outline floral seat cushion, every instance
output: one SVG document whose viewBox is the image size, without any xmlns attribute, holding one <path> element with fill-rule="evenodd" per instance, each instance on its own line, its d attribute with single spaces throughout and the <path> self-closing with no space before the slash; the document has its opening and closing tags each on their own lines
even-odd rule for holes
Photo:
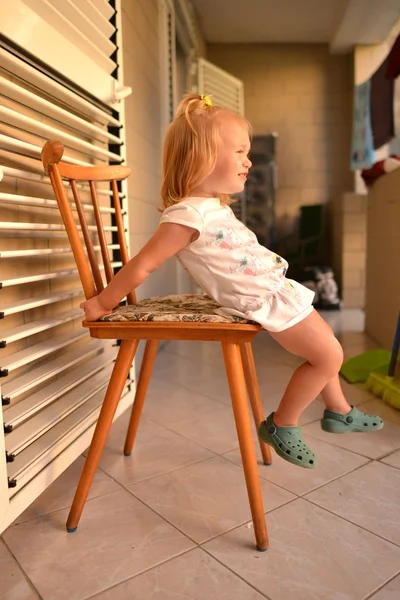
<svg viewBox="0 0 400 600">
<path fill-rule="evenodd" d="M 158 296 L 149 298 L 132 305 L 121 306 L 115 309 L 109 314 L 104 316 L 99 320 L 109 322 L 147 321 L 156 322 L 191 322 L 214 323 L 242 323 L 253 324 L 253 322 L 237 316 L 218 314 L 218 310 L 222 307 L 206 295 L 194 294 L 183 294 L 179 295 Z"/>
</svg>

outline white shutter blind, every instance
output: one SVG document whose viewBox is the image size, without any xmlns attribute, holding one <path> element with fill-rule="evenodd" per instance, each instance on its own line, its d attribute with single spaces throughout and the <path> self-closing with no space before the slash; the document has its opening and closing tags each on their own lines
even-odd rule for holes
<svg viewBox="0 0 400 600">
<path fill-rule="evenodd" d="M 244 113 L 244 91 L 243 82 L 222 69 L 202 58 L 198 59 L 198 93 L 212 96 L 212 100 L 216 104 L 233 110 L 243 117 Z"/>
<path fill-rule="evenodd" d="M 110 21 L 115 11 L 107 0 L 13 0 L 11 4 L 3 1 L 0 21 L 1 33 L 8 39 L 58 73 L 64 76 L 103 102 L 109 102 L 113 95 L 113 73 L 117 66 L 115 59 L 116 48 L 115 37 L 115 28 Z"/>
<path fill-rule="evenodd" d="M 66 84 L 22 57 L 22 48 L 12 51 L 0 47 L 0 170 L 3 176 L 0 186 L 0 388 L 3 410 L 4 439 L 0 432 L 0 532 L 88 445 L 111 372 L 116 352 L 115 343 L 92 340 L 81 326 L 82 314 L 79 305 L 83 298 L 79 278 L 50 183 L 43 170 L 39 154 L 46 139 L 59 139 L 65 146 L 64 160 L 72 164 L 95 164 L 120 163 L 123 159 L 123 106 L 120 113 L 103 103 L 93 101 L 78 88 Z M 62 16 L 77 27 L 84 6 L 86 19 L 91 19 L 93 27 L 84 29 L 87 39 L 79 44 L 103 70 L 114 71 L 116 64 L 108 56 L 114 52 L 114 43 L 106 43 L 116 30 L 104 15 L 115 13 L 105 0 L 78 2 L 67 0 L 49 2 L 35 0 L 16 3 L 17 12 L 22 4 L 37 10 L 40 18 L 54 14 L 49 22 L 56 26 Z M 99 183 L 97 191 L 107 232 L 109 250 L 114 268 L 122 265 L 117 258 L 113 261 L 114 239 L 113 210 L 110 206 L 111 190 Z M 131 399 L 130 388 L 132 381 L 128 380 L 125 394 L 119 412 L 125 409 Z M 88 39 L 100 51 L 90 54 Z M 127 189 L 123 185 L 120 191 L 123 207 Z M 82 199 L 85 203 L 85 186 L 81 186 Z M 65 30 L 73 41 L 78 44 L 77 38 Z"/>
<path fill-rule="evenodd" d="M 161 104 L 161 132 L 163 136 L 167 127 L 174 117 L 176 98 L 176 81 L 175 58 L 175 19 L 174 6 L 170 0 L 158 0 L 159 6 L 159 21 L 160 41 L 161 89 L 165 90 L 165 96 Z"/>
</svg>

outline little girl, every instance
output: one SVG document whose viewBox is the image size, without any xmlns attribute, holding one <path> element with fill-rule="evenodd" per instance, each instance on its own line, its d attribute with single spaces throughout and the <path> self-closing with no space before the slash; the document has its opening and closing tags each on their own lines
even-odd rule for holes
<svg viewBox="0 0 400 600">
<path fill-rule="evenodd" d="M 306 360 L 293 374 L 277 410 L 262 423 L 258 432 L 261 439 L 274 448 L 278 455 L 293 464 L 308 468 L 316 467 L 316 457 L 304 441 L 298 424 L 300 416 L 307 406 L 320 394 L 327 406 L 320 424 L 324 431 L 335 433 L 360 432 L 382 429 L 383 421 L 378 417 L 366 415 L 348 404 L 342 392 L 338 375 L 343 359 L 342 349 L 329 326 L 312 307 L 314 292 L 285 277 L 288 265 L 286 261 L 259 244 L 255 235 L 235 217 L 229 205 L 232 201 L 228 195 L 243 191 L 251 162 L 248 157 L 250 146 L 248 123 L 232 111 L 213 105 L 207 96 L 189 94 L 184 97 L 177 110 L 176 117 L 167 130 L 164 145 L 162 199 L 164 208 L 158 229 L 141 251 L 125 266 L 99 295 L 81 304 L 88 321 L 96 320 L 112 311 L 126 294 L 139 285 L 174 254 L 207 294 L 221 306 L 220 313 L 240 316 L 259 323 L 284 349 Z"/>
</svg>

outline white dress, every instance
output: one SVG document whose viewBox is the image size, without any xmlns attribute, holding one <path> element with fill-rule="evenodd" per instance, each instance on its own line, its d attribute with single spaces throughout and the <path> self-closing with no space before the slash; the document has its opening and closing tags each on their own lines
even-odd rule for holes
<svg viewBox="0 0 400 600">
<path fill-rule="evenodd" d="M 238 220 L 229 206 L 221 205 L 218 198 L 209 198 L 189 197 L 163 211 L 160 223 L 173 223 L 182 224 L 198 230 L 200 236 L 177 255 L 179 261 L 205 292 L 221 306 L 219 313 L 235 315 L 257 322 L 268 331 L 275 332 L 283 331 L 299 322 L 312 312 L 313 292 L 300 284 L 285 277 L 288 265 L 284 259 L 259 244 L 254 233 Z"/>
</svg>

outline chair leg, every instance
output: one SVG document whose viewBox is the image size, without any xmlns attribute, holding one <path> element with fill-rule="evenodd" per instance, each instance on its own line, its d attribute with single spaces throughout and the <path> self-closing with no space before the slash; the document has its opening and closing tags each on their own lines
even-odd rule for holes
<svg viewBox="0 0 400 600">
<path fill-rule="evenodd" d="M 235 343 L 222 342 L 223 353 L 230 391 L 244 471 L 256 540 L 256 546 L 259 551 L 265 551 L 269 545 L 260 484 L 255 450 L 253 440 L 250 416 L 248 406 L 245 382 L 239 344 Z"/>
<path fill-rule="evenodd" d="M 132 407 L 131 415 L 124 447 L 124 456 L 130 456 L 133 448 L 140 419 L 147 391 L 159 345 L 159 340 L 147 340 L 144 353 L 137 387 L 134 401 Z"/>
<path fill-rule="evenodd" d="M 120 347 L 98 419 L 89 450 L 75 494 L 68 518 L 66 526 L 69 533 L 76 531 L 105 443 L 123 390 L 129 373 L 138 344 L 138 340 L 123 340 Z"/>
<path fill-rule="evenodd" d="M 240 344 L 241 353 L 247 390 L 249 396 L 255 424 L 257 431 L 264 418 L 262 405 L 256 371 L 252 349 L 250 342 Z M 265 465 L 272 465 L 272 460 L 271 451 L 269 446 L 258 437 L 263 461 Z"/>
</svg>

